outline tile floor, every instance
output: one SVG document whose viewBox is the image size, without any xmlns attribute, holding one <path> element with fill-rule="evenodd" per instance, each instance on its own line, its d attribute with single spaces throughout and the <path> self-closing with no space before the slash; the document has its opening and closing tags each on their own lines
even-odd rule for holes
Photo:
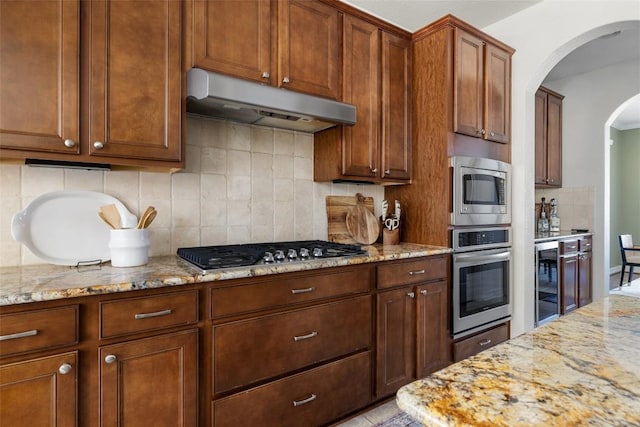
<svg viewBox="0 0 640 427">
<path fill-rule="evenodd" d="M 374 425 L 391 417 L 400 411 L 394 398 L 368 411 L 334 426 L 335 427 L 369 427 Z"/>
</svg>

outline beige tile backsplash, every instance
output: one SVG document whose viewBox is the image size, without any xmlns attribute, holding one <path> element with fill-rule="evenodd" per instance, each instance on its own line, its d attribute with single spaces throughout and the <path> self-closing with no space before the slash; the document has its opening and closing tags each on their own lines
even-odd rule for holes
<svg viewBox="0 0 640 427">
<path fill-rule="evenodd" d="M 37 197 L 48 192 L 66 190 L 85 190 L 103 192 L 118 198 L 130 211 L 138 215 L 150 204 L 156 207 L 158 215 L 150 228 L 151 256 L 175 254 L 177 247 L 327 238 L 327 223 L 325 199 L 326 195 L 354 195 L 357 191 L 374 198 L 377 208 L 384 195 L 384 187 L 369 185 L 313 183 L 313 134 L 245 125 L 216 120 L 188 117 L 186 133 L 186 170 L 174 174 L 127 171 L 87 171 L 0 164 L 0 267 L 44 263 L 11 237 L 10 228 L 12 216 Z"/>
<path fill-rule="evenodd" d="M 594 227 L 594 191 L 593 187 L 565 187 L 554 189 L 538 189 L 535 191 L 536 203 L 540 203 L 542 197 L 546 198 L 545 202 L 549 203 L 552 198 L 556 199 L 558 203 L 558 213 L 561 218 L 561 230 L 570 230 L 573 228 L 584 228 L 593 231 Z"/>
</svg>

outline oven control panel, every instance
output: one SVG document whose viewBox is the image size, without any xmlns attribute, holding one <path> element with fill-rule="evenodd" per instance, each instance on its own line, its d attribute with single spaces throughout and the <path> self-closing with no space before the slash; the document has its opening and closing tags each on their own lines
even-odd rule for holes
<svg viewBox="0 0 640 427">
<path fill-rule="evenodd" d="M 478 250 L 499 247 L 506 247 L 511 246 L 511 231 L 510 227 L 494 227 L 490 228 L 462 229 L 456 229 L 452 231 L 453 235 L 453 247 L 454 251 L 461 251 Z"/>
</svg>

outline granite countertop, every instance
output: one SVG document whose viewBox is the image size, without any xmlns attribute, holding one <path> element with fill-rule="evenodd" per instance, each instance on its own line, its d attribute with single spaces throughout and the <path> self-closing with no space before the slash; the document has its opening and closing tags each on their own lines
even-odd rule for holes
<svg viewBox="0 0 640 427">
<path fill-rule="evenodd" d="M 159 288 L 258 276 L 299 271 L 401 259 L 450 253 L 449 248 L 408 243 L 402 243 L 398 245 L 380 245 L 362 246 L 368 251 L 367 255 L 342 258 L 326 259 L 297 263 L 265 265 L 222 269 L 206 274 L 175 256 L 152 257 L 146 265 L 140 267 L 116 268 L 107 263 L 95 266 L 77 267 L 70 267 L 51 265 L 41 265 L 0 268 L 0 306 L 10 305 L 75 297 L 145 289 Z"/>
<path fill-rule="evenodd" d="M 537 231 L 534 237 L 534 242 L 537 243 L 548 241 L 564 239 L 569 238 L 577 238 L 591 235 L 594 233 L 588 232 L 577 232 L 569 230 L 562 230 L 558 232 L 538 233 Z"/>
<path fill-rule="evenodd" d="M 439 426 L 618 426 L 640 426 L 640 321 L 640 298 L 618 295 L 612 295 L 577 310 L 561 318 L 403 387 L 397 392 L 398 407 L 426 425 Z"/>
</svg>

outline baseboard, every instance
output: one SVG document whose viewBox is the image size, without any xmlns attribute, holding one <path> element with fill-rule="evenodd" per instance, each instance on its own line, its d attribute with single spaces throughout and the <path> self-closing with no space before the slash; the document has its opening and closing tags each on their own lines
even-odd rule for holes
<svg viewBox="0 0 640 427">
<path fill-rule="evenodd" d="M 622 268 L 621 264 L 616 266 L 610 268 L 610 275 L 613 275 L 621 272 Z"/>
</svg>

